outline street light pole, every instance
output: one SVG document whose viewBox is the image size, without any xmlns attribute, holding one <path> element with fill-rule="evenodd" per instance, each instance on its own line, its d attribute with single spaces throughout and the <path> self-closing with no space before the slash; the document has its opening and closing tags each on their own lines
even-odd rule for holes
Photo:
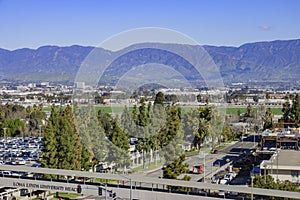
<svg viewBox="0 0 300 200">
<path fill-rule="evenodd" d="M 206 177 L 205 171 L 206 173 L 205 167 L 205 163 L 206 165 L 205 160 L 205 151 L 204 154 L 204 163 L 203 167 L 204 177 L 204 183 L 205 181 L 205 175 Z"/>
<path fill-rule="evenodd" d="M 278 178 L 278 161 L 279 155 L 279 151 L 277 149 L 277 155 L 276 153 L 277 157 L 276 155 L 277 163 L 277 180 L 276 181 L 280 180 Z"/>
<path fill-rule="evenodd" d="M 203 156 L 203 182 L 205 182 L 205 163 L 206 165 L 205 160 L 205 152 L 202 152 Z M 199 159 L 200 157 L 200 150 L 199 152 Z"/>
</svg>

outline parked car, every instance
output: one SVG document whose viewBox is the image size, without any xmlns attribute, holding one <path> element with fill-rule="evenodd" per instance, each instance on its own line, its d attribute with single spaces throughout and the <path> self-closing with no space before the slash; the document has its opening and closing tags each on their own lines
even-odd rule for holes
<svg viewBox="0 0 300 200">
<path fill-rule="evenodd" d="M 11 176 L 12 175 L 11 171 L 2 171 L 1 174 L 3 176 Z"/>
<path fill-rule="evenodd" d="M 228 182 L 228 179 L 221 179 L 220 182 L 220 184 L 224 185 L 228 184 L 229 180 Z"/>
<path fill-rule="evenodd" d="M 218 196 L 223 196 L 224 198 L 225 194 L 225 191 L 221 190 L 218 192 Z"/>
<path fill-rule="evenodd" d="M 233 177 L 231 174 L 226 174 L 224 177 L 224 179 L 229 180 L 227 181 L 232 181 Z"/>
</svg>

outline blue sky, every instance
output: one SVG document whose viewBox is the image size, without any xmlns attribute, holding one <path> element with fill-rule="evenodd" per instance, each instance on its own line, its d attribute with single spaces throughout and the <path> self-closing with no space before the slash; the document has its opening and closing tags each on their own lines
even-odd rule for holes
<svg viewBox="0 0 300 200">
<path fill-rule="evenodd" d="M 0 0 L 0 48 L 13 49 L 28 47 L 29 48 L 36 48 L 43 45 L 52 45 L 67 46 L 76 44 L 87 46 L 96 46 L 110 36 L 130 29 L 144 27 L 160 27 L 172 29 L 186 34 L 202 44 L 222 46 L 238 46 L 245 43 L 260 41 L 295 39 L 300 38 L 300 1 L 296 0 L 180 0 L 106 0 Z"/>
</svg>

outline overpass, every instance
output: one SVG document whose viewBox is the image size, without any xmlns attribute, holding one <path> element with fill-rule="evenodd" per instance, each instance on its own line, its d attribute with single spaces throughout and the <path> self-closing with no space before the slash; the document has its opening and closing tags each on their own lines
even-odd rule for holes
<svg viewBox="0 0 300 200">
<path fill-rule="evenodd" d="M 39 174 L 48 174 L 73 177 L 87 177 L 89 178 L 106 180 L 107 184 L 111 179 L 118 182 L 114 184 L 108 184 L 108 189 L 112 189 L 120 192 L 117 192 L 117 196 L 122 193 L 122 197 L 130 198 L 129 197 L 141 199 L 142 191 L 151 191 L 152 197 L 154 193 L 164 193 L 167 195 L 175 194 L 177 192 L 169 189 L 168 186 L 173 186 L 191 188 L 194 190 L 221 190 L 225 191 L 266 196 L 283 197 L 296 199 L 300 199 L 300 192 L 293 192 L 255 188 L 244 186 L 223 185 L 200 182 L 184 181 L 168 179 L 163 179 L 148 177 L 136 174 L 125 175 L 115 174 L 97 173 L 84 171 L 66 170 L 58 169 L 38 168 L 23 166 L 0 165 L 0 170 L 7 171 L 15 171 Z M 67 180 L 49 179 L 44 179 L 34 178 L 28 179 L 28 177 L 4 177 L 0 177 L 0 184 L 7 186 L 7 187 L 24 188 L 39 190 L 45 190 L 55 192 L 66 192 L 75 193 L 77 192 L 76 187 L 80 184 L 82 188 L 82 194 L 91 195 L 98 195 L 98 188 L 102 183 L 90 183 L 86 182 L 80 183 Z M 124 188 L 128 192 L 121 192 L 120 188 Z M 185 195 L 192 194 L 187 192 Z"/>
</svg>

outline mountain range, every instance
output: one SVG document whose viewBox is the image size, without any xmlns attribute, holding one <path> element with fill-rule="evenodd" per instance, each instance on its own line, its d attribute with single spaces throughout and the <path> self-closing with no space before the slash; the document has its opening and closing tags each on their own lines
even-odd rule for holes
<svg viewBox="0 0 300 200">
<path fill-rule="evenodd" d="M 227 82 L 235 82 L 240 81 L 244 82 L 251 81 L 280 82 L 284 81 L 299 81 L 300 67 L 300 39 L 292 40 L 248 43 L 237 47 L 215 46 L 202 46 L 211 57 L 220 71 L 222 78 Z M 89 55 L 95 47 L 88 47 L 75 45 L 70 47 L 48 46 L 43 46 L 37 49 L 30 49 L 26 48 L 14 50 L 0 49 L 0 80 L 21 81 L 74 81 L 76 74 L 85 58 Z M 140 62 L 144 64 L 153 62 L 155 56 L 155 61 L 167 65 L 174 66 L 181 62 L 171 54 L 153 49 L 149 49 L 138 51 L 132 51 L 126 58 L 120 59 L 114 64 L 108 72 L 106 76 L 117 76 L 121 71 L 130 66 L 136 66 L 137 62 L 136 57 L 141 58 Z M 113 52 L 100 48 L 96 48 L 104 57 L 119 52 Z M 173 49 L 182 50 L 184 45 L 176 44 L 159 44 L 162 45 L 173 45 Z M 188 66 L 186 70 L 191 70 L 191 74 L 195 73 Z M 197 48 L 197 46 L 191 46 L 188 48 Z M 196 78 L 191 75 L 187 78 Z M 153 56 L 144 56 L 150 54 Z M 183 64 L 188 65 L 188 63 Z"/>
</svg>

